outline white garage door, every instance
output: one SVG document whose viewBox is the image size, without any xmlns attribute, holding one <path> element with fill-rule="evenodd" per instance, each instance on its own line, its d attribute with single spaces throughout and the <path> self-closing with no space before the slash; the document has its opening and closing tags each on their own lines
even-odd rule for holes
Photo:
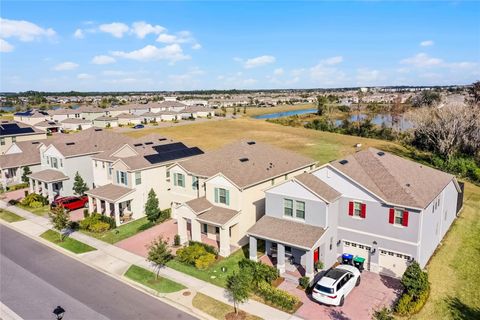
<svg viewBox="0 0 480 320">
<path fill-rule="evenodd" d="M 412 258 L 410 256 L 382 249 L 379 249 L 379 273 L 394 277 L 401 277 L 409 264 Z"/>
<path fill-rule="evenodd" d="M 359 256 L 365 259 L 366 260 L 365 264 L 365 268 L 368 266 L 366 266 L 369 256 L 370 247 L 368 246 L 353 242 L 345 240 L 343 241 L 344 245 L 344 248 L 343 253 L 348 253 L 353 255 L 354 256 Z"/>
</svg>

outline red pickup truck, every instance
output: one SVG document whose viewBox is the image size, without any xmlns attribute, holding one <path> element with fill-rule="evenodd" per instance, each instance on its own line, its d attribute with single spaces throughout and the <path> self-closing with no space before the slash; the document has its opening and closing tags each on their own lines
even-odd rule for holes
<svg viewBox="0 0 480 320">
<path fill-rule="evenodd" d="M 69 197 L 64 197 L 58 198 L 51 203 L 51 208 L 53 208 L 62 205 L 66 210 L 70 211 L 75 210 L 81 208 L 88 207 L 88 197 L 86 196 L 77 197 L 75 196 L 67 196 Z"/>
</svg>

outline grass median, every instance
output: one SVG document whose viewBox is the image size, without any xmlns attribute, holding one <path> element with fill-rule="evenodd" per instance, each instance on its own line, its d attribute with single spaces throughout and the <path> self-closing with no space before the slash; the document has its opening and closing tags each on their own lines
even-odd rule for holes
<svg viewBox="0 0 480 320">
<path fill-rule="evenodd" d="M 170 293 L 179 291 L 185 289 L 186 287 L 178 283 L 160 276 L 157 278 L 155 277 L 155 273 L 135 265 L 131 265 L 125 274 L 125 277 L 144 285 L 150 288 L 155 290 L 160 293 Z"/>
<path fill-rule="evenodd" d="M 96 249 L 92 247 L 73 238 L 65 237 L 63 241 L 60 241 L 60 234 L 57 232 L 52 230 L 48 230 L 39 236 L 40 237 L 57 245 L 65 249 L 77 254 L 88 252 L 96 250 Z"/>
<path fill-rule="evenodd" d="M 140 232 L 148 229 L 156 225 L 150 222 L 144 217 L 120 226 L 116 228 L 105 232 L 99 233 L 95 233 L 84 230 L 80 230 L 81 232 L 110 244 L 113 244 L 130 237 Z"/>
<path fill-rule="evenodd" d="M 25 220 L 24 218 L 13 213 L 12 212 L 1 209 L 0 210 L 0 219 L 11 223 L 12 222 L 16 222 L 20 221 Z"/>
<path fill-rule="evenodd" d="M 195 297 L 193 298 L 192 305 L 196 308 L 208 314 L 216 319 L 222 320 L 226 319 L 226 315 L 234 312 L 233 306 L 224 303 L 201 293 L 197 293 Z M 261 318 L 246 313 L 244 320 L 260 320 Z"/>
</svg>

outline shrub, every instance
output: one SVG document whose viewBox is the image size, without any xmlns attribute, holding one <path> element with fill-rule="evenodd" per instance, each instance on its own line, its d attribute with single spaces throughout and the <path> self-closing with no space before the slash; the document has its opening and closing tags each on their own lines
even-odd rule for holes
<svg viewBox="0 0 480 320">
<path fill-rule="evenodd" d="M 310 280 L 310 278 L 306 276 L 304 276 L 299 279 L 299 285 L 304 289 L 305 289 L 309 286 Z"/>
<path fill-rule="evenodd" d="M 374 311 L 374 313 L 372 319 L 377 320 L 394 320 L 391 310 L 386 307 L 383 307 L 382 309 Z"/>
<path fill-rule="evenodd" d="M 27 183 L 22 183 L 20 184 L 19 184 L 8 186 L 6 188 L 7 191 L 13 191 L 26 188 L 30 185 Z"/>
<path fill-rule="evenodd" d="M 39 201 L 32 201 L 31 203 L 30 201 L 29 207 L 32 208 L 41 208 L 43 205 L 43 203 Z"/>
<path fill-rule="evenodd" d="M 90 214 L 89 213 L 88 209 L 84 209 L 83 212 L 83 214 L 84 218 L 88 218 Z"/>
<path fill-rule="evenodd" d="M 171 209 L 169 208 L 160 212 L 157 221 L 159 223 L 161 223 L 169 219 L 171 215 Z"/>
<path fill-rule="evenodd" d="M 8 201 L 8 204 L 11 205 L 16 205 L 20 203 L 19 201 L 15 199 L 12 199 Z"/>
<path fill-rule="evenodd" d="M 23 199 L 22 198 L 21 204 L 28 207 L 32 207 L 32 203 L 36 206 L 37 206 L 39 202 L 41 204 L 40 207 L 48 204 L 48 199 L 44 197 L 41 195 L 34 193 L 32 193 L 28 195 Z"/>
<path fill-rule="evenodd" d="M 288 311 L 292 311 L 299 302 L 299 298 L 277 288 L 273 287 L 269 284 L 265 282 L 260 282 L 256 292 L 259 295 L 266 301 L 271 303 L 283 309 Z"/>
<path fill-rule="evenodd" d="M 198 269 L 203 270 L 207 269 L 212 265 L 214 264 L 216 260 L 216 256 L 214 254 L 210 253 L 207 252 L 207 253 L 199 257 L 195 260 L 195 267 Z"/>
<path fill-rule="evenodd" d="M 401 282 L 404 287 L 404 292 L 398 301 L 395 307 L 395 312 L 402 316 L 414 314 L 421 310 L 428 298 L 430 289 L 427 272 L 422 270 L 416 261 L 413 261 L 407 268 L 404 274 L 403 274 Z"/>
<path fill-rule="evenodd" d="M 181 262 L 192 265 L 195 265 L 195 261 L 200 257 L 206 254 L 207 252 L 203 246 L 199 245 L 197 244 L 199 243 L 195 243 L 183 248 L 182 248 L 177 251 L 177 259 Z"/>
<path fill-rule="evenodd" d="M 196 245 L 202 246 L 205 250 L 206 252 L 214 254 L 216 257 L 218 254 L 218 253 L 216 249 L 212 246 L 204 243 L 202 242 L 193 241 L 189 241 L 189 246 Z"/>
<path fill-rule="evenodd" d="M 90 226 L 89 230 L 95 233 L 101 233 L 106 231 L 110 229 L 110 225 L 108 223 L 100 221 L 98 221 Z"/>
<path fill-rule="evenodd" d="M 178 234 L 177 233 L 174 237 L 174 244 L 175 246 L 179 246 L 180 244 L 180 235 Z"/>
<path fill-rule="evenodd" d="M 80 228 L 86 230 L 94 232 L 102 232 L 115 228 L 115 220 L 112 218 L 102 215 L 98 213 L 92 213 L 91 215 L 83 219 L 80 223 Z M 93 226 L 100 222 L 102 222 L 104 225 L 95 227 Z M 107 224 L 108 228 L 105 231 L 103 226 Z M 103 231 L 99 231 L 99 230 L 104 230 Z"/>
<path fill-rule="evenodd" d="M 260 262 L 256 262 L 249 259 L 243 259 L 238 262 L 240 268 L 242 273 L 246 273 L 251 275 L 254 282 L 254 286 L 258 288 L 258 283 L 262 281 L 266 282 L 270 284 L 278 278 L 278 271 L 276 268 L 272 267 Z"/>
</svg>

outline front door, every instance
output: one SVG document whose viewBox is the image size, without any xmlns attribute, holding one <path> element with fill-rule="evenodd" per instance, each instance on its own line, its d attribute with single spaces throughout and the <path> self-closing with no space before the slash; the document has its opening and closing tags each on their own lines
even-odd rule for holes
<svg viewBox="0 0 480 320">
<path fill-rule="evenodd" d="M 316 248 L 314 252 L 314 263 L 317 263 L 319 260 L 319 248 Z"/>
</svg>

